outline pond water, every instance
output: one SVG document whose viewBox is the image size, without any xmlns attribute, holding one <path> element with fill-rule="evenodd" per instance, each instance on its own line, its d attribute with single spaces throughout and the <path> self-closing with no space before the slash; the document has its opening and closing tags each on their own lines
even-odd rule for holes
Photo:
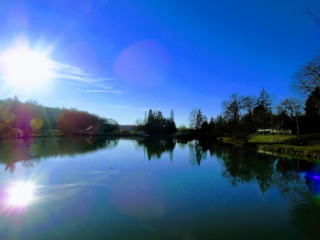
<svg viewBox="0 0 320 240">
<path fill-rule="evenodd" d="M 283 159 L 249 150 L 198 141 L 184 142 L 169 140 L 82 138 L 49 138 L 28 140 L 9 140 L 0 142 L 0 239 L 179 239 L 183 240 L 202 239 L 320 239 L 320 169 L 319 165 L 297 160 Z"/>
</svg>

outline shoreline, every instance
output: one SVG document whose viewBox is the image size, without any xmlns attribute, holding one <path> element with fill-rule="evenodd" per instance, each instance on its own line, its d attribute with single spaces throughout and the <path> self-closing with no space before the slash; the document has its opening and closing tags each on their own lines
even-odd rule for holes
<svg viewBox="0 0 320 240">
<path fill-rule="evenodd" d="M 260 139 L 257 140 L 257 137 L 254 136 L 249 139 L 249 143 L 245 146 L 241 140 L 230 137 L 222 137 L 218 138 L 218 141 L 227 144 L 231 144 L 238 147 L 248 147 L 253 148 L 260 152 L 271 154 L 281 157 L 302 159 L 311 162 L 320 162 L 320 151 L 319 138 L 320 134 L 314 134 L 312 135 L 307 135 L 299 137 L 293 136 L 259 136 Z M 283 138 L 277 141 L 269 141 L 273 138 Z M 314 144 L 307 144 L 310 142 L 314 142 Z M 303 143 L 299 145 L 294 143 L 299 143 Z"/>
<path fill-rule="evenodd" d="M 230 137 L 219 137 L 216 139 L 212 139 L 208 138 L 204 139 L 199 138 L 193 135 L 150 135 L 146 136 L 135 133 L 89 134 L 67 134 L 48 132 L 45 134 L 33 134 L 32 136 L 24 137 L 0 137 L 0 140 L 6 140 L 21 139 L 23 140 L 41 138 L 66 138 L 70 137 L 73 138 L 92 137 L 119 138 L 130 138 L 163 139 L 175 139 L 184 141 L 195 140 L 204 140 L 212 142 L 218 142 L 239 147 L 248 147 L 264 153 L 273 154 L 280 157 L 293 158 L 297 158 L 313 162 L 320 162 L 320 134 L 307 135 L 299 137 L 291 135 L 284 136 L 270 135 L 254 135 L 250 137 L 249 142 L 246 146 L 241 139 Z M 303 143 L 299 145 L 293 143 Z M 314 144 L 308 144 L 313 141 Z"/>
</svg>

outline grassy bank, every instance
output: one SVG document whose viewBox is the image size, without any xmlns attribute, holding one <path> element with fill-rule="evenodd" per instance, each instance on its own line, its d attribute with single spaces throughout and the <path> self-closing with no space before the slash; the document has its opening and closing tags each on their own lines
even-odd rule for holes
<svg viewBox="0 0 320 240">
<path fill-rule="evenodd" d="M 250 136 L 249 141 L 249 146 L 256 147 L 259 151 L 267 152 L 283 156 L 292 157 L 296 157 L 305 159 L 311 161 L 320 161 L 320 134 L 307 134 L 299 137 L 292 135 L 254 135 Z M 243 146 L 243 142 L 241 140 L 229 137 L 224 137 L 219 139 L 225 143 L 233 144 L 239 146 Z"/>
</svg>

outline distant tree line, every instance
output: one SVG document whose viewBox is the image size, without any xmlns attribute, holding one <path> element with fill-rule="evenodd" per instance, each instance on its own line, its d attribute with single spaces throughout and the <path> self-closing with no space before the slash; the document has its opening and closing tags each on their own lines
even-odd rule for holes
<svg viewBox="0 0 320 240">
<path fill-rule="evenodd" d="M 197 138 L 208 138 L 212 139 L 223 136 L 233 136 L 242 139 L 246 143 L 250 134 L 254 133 L 259 129 L 272 129 L 285 130 L 290 130 L 298 135 L 302 133 L 320 132 L 319 122 L 320 118 L 320 94 L 319 87 L 315 87 L 307 97 L 305 103 L 300 99 L 291 97 L 281 100 L 277 106 L 273 106 L 270 94 L 263 88 L 258 96 L 254 96 L 250 95 L 244 96 L 234 93 L 228 99 L 223 102 L 223 113 L 214 118 L 212 116 L 210 120 L 202 113 L 201 109 L 192 109 L 189 116 L 189 128 L 182 126 L 177 129 L 175 124 L 172 110 L 169 118 L 164 118 L 161 111 L 150 110 L 145 116 L 144 120 L 137 121 L 137 131 L 143 131 L 147 134 L 153 135 L 166 134 L 175 134 L 178 129 L 178 134 L 186 137 Z"/>
<path fill-rule="evenodd" d="M 215 118 L 211 117 L 209 122 L 199 109 L 193 109 L 190 113 L 189 121 L 191 130 L 200 137 L 234 136 L 240 138 L 246 141 L 249 135 L 257 131 L 257 129 L 290 129 L 294 133 L 298 135 L 302 133 L 313 133 L 320 132 L 320 55 L 305 65 L 299 68 L 294 77 L 295 81 L 293 84 L 298 93 L 303 95 L 299 97 L 289 97 L 282 100 L 275 106 L 272 105 L 272 100 L 269 93 L 263 88 L 258 96 L 242 96 L 237 93 L 233 93 L 229 98 L 223 102 L 223 113 Z"/>
<path fill-rule="evenodd" d="M 12 99 L 0 100 L 0 137 L 27 137 L 32 135 L 32 134 L 47 130 L 51 131 L 54 130 L 58 130 L 65 134 L 69 134 L 86 131 L 89 127 L 91 133 L 108 133 L 116 131 L 119 129 L 119 125 L 115 120 L 102 118 L 96 115 L 74 109 L 65 109 L 45 107 L 34 101 L 28 101 L 24 103 L 20 101 L 15 97 Z"/>
<path fill-rule="evenodd" d="M 269 93 L 263 88 L 258 96 L 249 95 L 245 96 L 234 93 L 226 100 L 222 104 L 223 108 L 223 112 L 214 118 L 213 117 L 207 118 L 200 109 L 194 109 L 190 112 L 189 119 L 190 127 L 182 126 L 177 129 L 174 119 L 174 113 L 172 109 L 169 118 L 164 117 L 161 111 L 154 110 L 150 109 L 143 120 L 137 121 L 136 131 L 151 135 L 171 135 L 178 132 L 178 135 L 187 136 L 194 138 L 208 138 L 212 139 L 222 136 L 234 136 L 247 141 L 249 135 L 257 131 L 257 129 L 289 129 L 298 135 L 308 133 L 313 133 L 320 132 L 320 56 L 318 56 L 299 68 L 294 77 L 294 87 L 298 93 L 301 93 L 301 97 L 289 97 L 280 101 L 276 106 L 272 104 L 272 100 Z M 113 119 L 102 118 L 96 115 L 74 109 L 65 109 L 45 107 L 34 101 L 28 101 L 23 103 L 16 98 L 10 99 L 0 100 L 0 137 L 13 136 L 29 136 L 40 131 L 47 130 L 58 130 L 64 134 L 85 133 L 102 134 L 115 132 L 119 132 L 119 124 Z"/>
<path fill-rule="evenodd" d="M 146 134 L 155 135 L 166 135 L 176 133 L 177 131 L 176 125 L 174 121 L 174 113 L 172 109 L 169 118 L 165 118 L 162 113 L 161 111 L 153 110 L 150 109 L 148 113 L 145 117 L 143 121 L 138 121 L 137 124 L 137 131 L 142 131 L 146 133 Z"/>
<path fill-rule="evenodd" d="M 306 64 L 300 67 L 294 76 L 294 81 L 293 85 L 297 93 L 301 93 L 299 97 L 295 97 L 291 96 L 281 100 L 277 105 L 273 105 L 272 100 L 269 93 L 263 88 L 258 96 L 249 95 L 245 96 L 234 93 L 226 100 L 222 102 L 223 112 L 214 118 L 212 116 L 209 121 L 207 116 L 203 115 L 201 109 L 192 109 L 189 116 L 189 128 L 183 125 L 177 129 L 173 117 L 173 112 L 172 110 L 170 118 L 164 118 L 161 111 L 155 111 L 151 110 L 146 114 L 145 119 L 137 122 L 137 126 L 138 131 L 143 131 L 149 134 L 172 134 L 178 131 L 178 135 L 193 138 L 209 138 L 211 139 L 223 136 L 233 136 L 242 139 L 246 142 L 250 134 L 257 132 L 258 129 L 277 129 L 279 133 L 285 133 L 285 130 L 289 130 L 297 135 L 309 133 L 320 133 L 320 56 L 317 56 Z"/>
<path fill-rule="evenodd" d="M 65 133 L 79 133 L 87 131 L 87 132 L 100 133 L 107 133 L 114 132 L 119 130 L 119 125 L 115 120 L 111 119 L 100 118 L 99 116 L 91 114 L 87 112 L 74 110 L 70 110 L 62 109 L 60 114 L 56 121 L 57 125 L 57 129 Z"/>
</svg>

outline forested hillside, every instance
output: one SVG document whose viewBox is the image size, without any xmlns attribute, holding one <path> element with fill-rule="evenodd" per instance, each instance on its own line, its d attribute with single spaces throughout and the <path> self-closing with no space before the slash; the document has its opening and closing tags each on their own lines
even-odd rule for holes
<svg viewBox="0 0 320 240">
<path fill-rule="evenodd" d="M 20 101 L 16 98 L 10 99 L 0 100 L 0 137 L 28 137 L 41 132 L 53 132 L 65 134 L 85 133 L 96 134 L 101 134 L 113 132 L 119 130 L 119 125 L 115 120 L 111 119 L 102 118 L 96 115 L 83 111 L 79 111 L 75 109 L 62 109 L 43 106 L 36 102 L 32 101 L 28 101 L 24 103 Z"/>
</svg>

